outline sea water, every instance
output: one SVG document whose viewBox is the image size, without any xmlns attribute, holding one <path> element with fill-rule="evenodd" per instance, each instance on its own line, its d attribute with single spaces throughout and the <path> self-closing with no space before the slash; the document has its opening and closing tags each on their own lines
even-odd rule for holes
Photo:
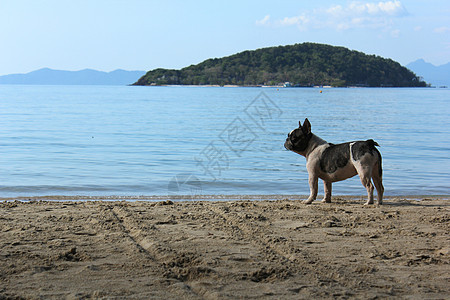
<svg viewBox="0 0 450 300">
<path fill-rule="evenodd" d="M 330 142 L 337 143 L 355 140 L 373 139 L 379 144 L 383 159 L 383 177 L 386 195 L 448 195 L 450 190 L 450 90 L 427 88 L 260 88 L 212 87 L 55 86 L 0 85 L 0 197 L 60 195 L 95 195 L 100 196 L 119 195 L 255 195 L 290 194 L 305 195 L 309 193 L 305 158 L 284 149 L 283 145 L 288 133 L 307 117 L 311 121 L 313 133 Z M 333 195 L 365 195 L 365 190 L 357 177 L 333 184 Z M 318 193 L 324 193 L 321 184 Z"/>
</svg>

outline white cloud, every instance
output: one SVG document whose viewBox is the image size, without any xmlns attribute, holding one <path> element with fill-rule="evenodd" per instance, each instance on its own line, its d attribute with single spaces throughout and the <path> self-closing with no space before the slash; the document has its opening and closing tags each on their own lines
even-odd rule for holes
<svg viewBox="0 0 450 300">
<path fill-rule="evenodd" d="M 375 3 L 371 2 L 366 3 L 358 1 L 351 2 L 347 7 L 341 10 L 343 12 L 353 14 L 360 14 L 374 16 L 378 15 L 379 16 L 386 16 L 384 15 L 393 16 L 402 16 L 407 14 L 406 10 L 400 1 L 395 0 L 393 1 L 388 1 Z"/>
<path fill-rule="evenodd" d="M 287 25 L 287 26 L 299 24 L 299 19 L 300 21 L 301 16 L 298 16 L 294 17 L 286 17 L 278 22 L 280 23 L 278 24 L 283 25 Z"/>
<path fill-rule="evenodd" d="M 301 30 L 302 30 L 306 29 L 308 24 L 310 21 L 310 19 L 304 15 L 300 15 L 300 16 L 289 17 L 285 17 L 285 18 L 279 21 L 278 20 L 278 25 L 284 26 L 288 26 L 295 25 Z"/>
<path fill-rule="evenodd" d="M 306 25 L 310 22 L 310 19 L 304 15 L 295 16 L 291 17 L 286 17 L 282 19 L 273 21 L 271 20 L 270 15 L 266 15 L 265 17 L 260 20 L 256 20 L 256 25 L 261 26 L 273 26 L 277 27 L 290 26 L 297 26 L 300 30 L 305 29 L 306 29 Z"/>
<path fill-rule="evenodd" d="M 266 25 L 268 24 L 270 19 L 270 15 L 266 15 L 263 19 L 259 20 L 256 21 L 256 24 L 260 26 Z"/>
<path fill-rule="evenodd" d="M 434 32 L 439 33 L 449 33 L 450 31 L 450 27 L 443 26 L 443 27 L 436 28 L 435 27 Z"/>
<path fill-rule="evenodd" d="M 332 7 L 331 7 L 326 10 L 326 14 L 327 13 L 333 16 L 337 16 L 343 13 L 344 10 L 342 6 L 341 5 L 337 5 Z"/>
<path fill-rule="evenodd" d="M 406 10 L 403 6 L 400 1 L 389 1 L 385 2 L 378 2 L 377 4 L 373 3 L 366 3 L 367 11 L 368 13 L 373 15 L 376 14 L 385 14 L 393 16 L 402 16 L 407 14 Z"/>
<path fill-rule="evenodd" d="M 395 19 L 409 14 L 401 2 L 397 0 L 392 1 L 370 2 L 353 1 L 345 6 L 339 5 L 334 5 L 329 7 L 319 8 L 309 11 L 304 12 L 296 16 L 289 16 L 271 23 L 274 25 L 283 26 L 296 26 L 301 30 L 330 28 L 338 31 L 342 31 L 354 28 L 374 28 L 378 29 L 382 28 L 389 29 L 392 25 Z M 397 36 L 399 32 L 390 31 Z M 267 20 L 264 19 L 258 22 L 265 20 L 264 24 L 267 24 Z"/>
<path fill-rule="evenodd" d="M 396 29 L 394 30 L 392 30 L 391 33 L 391 37 L 396 38 L 398 38 L 400 35 L 400 30 Z"/>
</svg>

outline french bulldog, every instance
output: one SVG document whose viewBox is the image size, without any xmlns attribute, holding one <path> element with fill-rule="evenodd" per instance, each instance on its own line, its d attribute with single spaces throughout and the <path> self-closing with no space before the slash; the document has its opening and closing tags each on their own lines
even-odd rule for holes
<svg viewBox="0 0 450 300">
<path fill-rule="evenodd" d="M 332 183 L 350 178 L 358 174 L 364 187 L 366 188 L 368 195 L 368 199 L 366 205 L 374 203 L 373 198 L 374 184 L 377 191 L 377 203 L 381 206 L 383 197 L 384 189 L 382 182 L 382 158 L 380 153 L 375 146 L 380 146 L 376 142 L 371 139 L 364 141 L 357 141 L 339 144 L 328 143 L 311 132 L 311 124 L 306 117 L 303 126 L 299 120 L 299 128 L 294 129 L 289 133 L 284 145 L 286 149 L 292 151 L 305 157 L 307 161 L 306 166 L 309 175 L 310 197 L 303 203 L 310 204 L 316 199 L 318 191 L 318 178 L 322 179 L 324 183 L 324 198 L 321 202 L 330 203 L 331 200 Z"/>
</svg>

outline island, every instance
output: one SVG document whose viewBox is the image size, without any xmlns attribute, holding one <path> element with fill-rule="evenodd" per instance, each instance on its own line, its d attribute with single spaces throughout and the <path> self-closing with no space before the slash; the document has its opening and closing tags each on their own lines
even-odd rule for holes
<svg viewBox="0 0 450 300">
<path fill-rule="evenodd" d="M 148 72 L 132 85 L 211 85 L 224 86 L 228 85 L 241 86 L 274 86 L 283 85 L 293 87 L 327 86 L 338 87 L 424 87 L 428 85 L 410 70 L 393 60 L 374 55 L 370 55 L 342 47 L 313 43 L 303 43 L 291 45 L 264 48 L 250 51 L 245 51 L 226 57 L 208 59 L 198 64 L 189 66 L 179 70 L 158 68 Z"/>
</svg>

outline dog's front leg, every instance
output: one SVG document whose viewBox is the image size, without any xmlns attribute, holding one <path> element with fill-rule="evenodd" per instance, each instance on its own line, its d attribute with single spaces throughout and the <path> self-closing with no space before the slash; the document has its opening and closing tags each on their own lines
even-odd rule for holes
<svg viewBox="0 0 450 300">
<path fill-rule="evenodd" d="M 331 203 L 331 196 L 332 186 L 332 182 L 324 181 L 324 199 L 321 201 L 324 203 Z"/>
<path fill-rule="evenodd" d="M 316 199 L 318 191 L 318 177 L 313 175 L 310 175 L 309 177 L 310 195 L 308 199 L 303 202 L 306 204 L 310 204 Z"/>
</svg>

